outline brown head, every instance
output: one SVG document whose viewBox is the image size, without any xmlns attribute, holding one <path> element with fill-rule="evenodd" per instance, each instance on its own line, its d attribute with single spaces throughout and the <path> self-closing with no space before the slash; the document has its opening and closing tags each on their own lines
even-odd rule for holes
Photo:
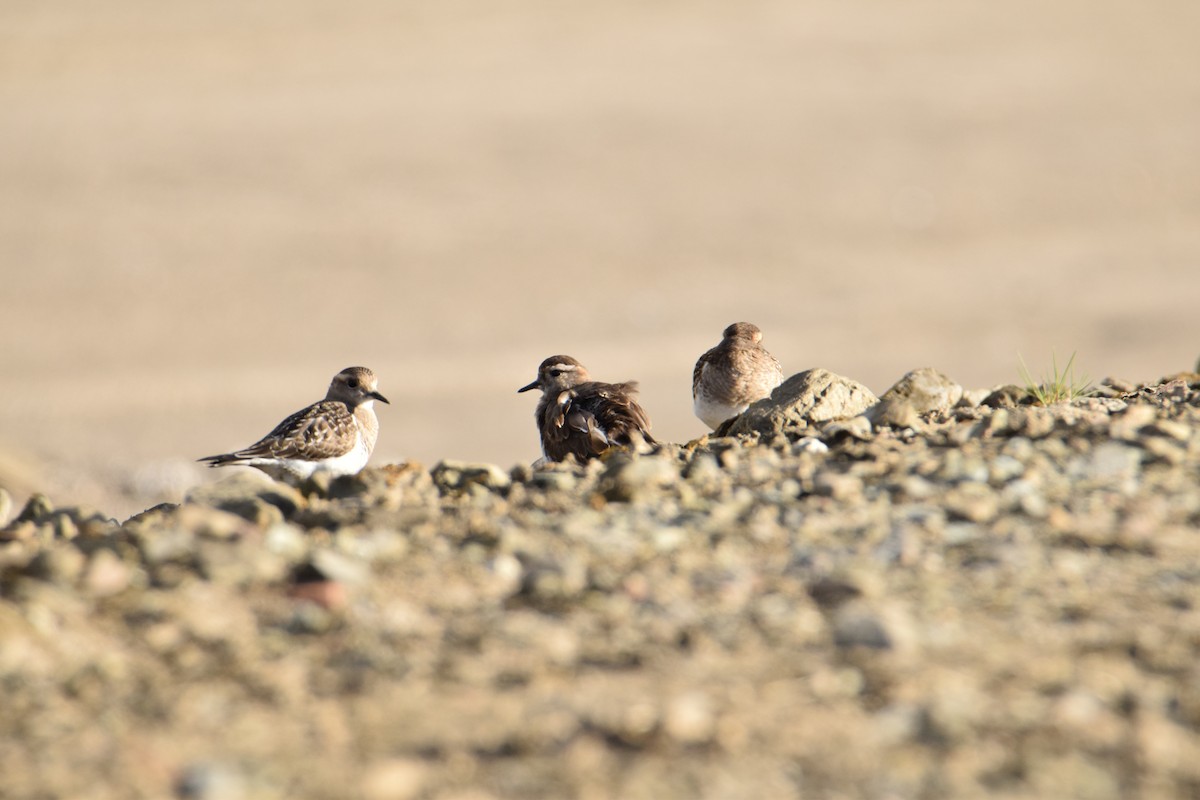
<svg viewBox="0 0 1200 800">
<path fill-rule="evenodd" d="M 351 367 L 341 371 L 333 378 L 326 396 L 326 400 L 336 400 L 345 403 L 348 407 L 353 408 L 368 402 L 375 400 L 391 404 L 377 389 L 378 383 L 376 376 L 370 369 L 363 367 Z"/>
<path fill-rule="evenodd" d="M 543 392 L 556 394 L 591 380 L 585 366 L 574 358 L 563 355 L 557 355 L 546 359 L 540 364 L 537 377 L 534 381 L 519 389 L 518 393 L 540 388 Z"/>
<path fill-rule="evenodd" d="M 723 331 L 723 338 L 727 340 L 738 340 L 754 344 L 761 342 L 762 338 L 761 330 L 754 324 L 746 322 L 738 322 L 730 325 Z"/>
</svg>

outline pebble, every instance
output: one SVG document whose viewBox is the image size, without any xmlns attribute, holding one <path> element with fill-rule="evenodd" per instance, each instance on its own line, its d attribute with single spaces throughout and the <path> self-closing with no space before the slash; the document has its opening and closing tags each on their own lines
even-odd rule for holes
<svg viewBox="0 0 1200 800">
<path fill-rule="evenodd" d="M 907 373 L 883 394 L 878 404 L 866 412 L 873 424 L 883 424 L 895 427 L 911 427 L 923 416 L 938 412 L 945 413 L 958 404 L 963 396 L 963 388 L 944 374 L 932 368 L 921 368 Z"/>
<path fill-rule="evenodd" d="M 130 586 L 133 570 L 112 551 L 107 549 L 100 549 L 94 553 L 88 563 L 83 584 L 88 593 L 97 597 L 108 597 L 119 593 Z"/>
<path fill-rule="evenodd" d="M 823 472 L 817 476 L 814 487 L 816 492 L 842 502 L 851 502 L 861 497 L 863 492 L 863 483 L 862 479 L 854 475 Z"/>
<path fill-rule="evenodd" d="M 997 516 L 1000 505 L 996 493 L 985 483 L 963 483 L 948 492 L 944 498 L 944 505 L 951 515 L 975 523 L 989 522 Z"/>
<path fill-rule="evenodd" d="M 512 483 L 513 478 L 496 465 L 485 463 L 472 463 L 457 461 L 445 460 L 438 463 L 431 472 L 434 483 L 444 491 L 461 491 L 474 485 L 494 491 L 506 490 Z"/>
<path fill-rule="evenodd" d="M 574 488 L 578 482 L 575 476 L 567 472 L 561 471 L 538 471 L 533 474 L 530 480 L 531 484 L 539 489 L 563 492 L 567 492 Z"/>
<path fill-rule="evenodd" d="M 632 458 L 621 454 L 609 459 L 608 464 L 601 478 L 600 486 L 606 498 L 611 501 L 632 502 L 655 494 L 679 481 L 679 471 L 673 463 L 661 458 L 642 457 Z"/>
<path fill-rule="evenodd" d="M 838 610 L 834 617 L 832 627 L 834 641 L 837 646 L 843 648 L 863 647 L 878 650 L 892 649 L 892 641 L 879 617 L 871 610 L 852 603 Z"/>
<path fill-rule="evenodd" d="M 701 692 L 689 692 L 672 699 L 667 707 L 664 722 L 664 730 L 672 739 L 687 745 L 699 745 L 711 740 L 716 730 L 716 717 L 713 711 L 711 702 L 707 695 Z"/>
<path fill-rule="evenodd" d="M 32 577 L 55 584 L 73 584 L 84 570 L 85 556 L 73 547 L 56 547 L 38 553 L 28 564 L 25 571 Z"/>
<path fill-rule="evenodd" d="M 1181 442 L 1187 442 L 1191 437 L 1193 428 L 1190 426 L 1178 421 L 1165 419 L 1157 419 L 1151 424 L 1150 429 L 1154 432 Z"/>
<path fill-rule="evenodd" d="M 48 516 L 54 511 L 54 507 L 48 498 L 44 494 L 36 493 L 30 496 L 22 510 L 16 518 L 15 522 L 39 522 L 44 518 Z"/>
<path fill-rule="evenodd" d="M 825 453 L 829 452 L 829 446 L 821 440 L 814 437 L 806 437 L 798 439 L 792 447 L 792 452 L 797 453 L 807 452 L 812 453 Z M 856 416 L 854 419 L 858 420 L 863 418 Z"/>
<path fill-rule="evenodd" d="M 362 585 L 369 579 L 371 572 L 369 565 L 362 561 L 332 550 L 323 548 L 313 551 L 309 564 L 323 577 L 350 585 Z"/>
<path fill-rule="evenodd" d="M 361 793 L 364 800 L 412 800 L 422 795 L 429 776 L 429 767 L 419 760 L 404 758 L 395 758 L 369 764 L 364 770 L 361 785 Z"/>
<path fill-rule="evenodd" d="M 1140 468 L 1141 456 L 1137 448 L 1115 442 L 1104 442 L 1097 446 L 1088 457 L 1083 458 L 1082 464 L 1075 469 L 1085 479 L 1104 485 L 1119 486 L 1128 489 L 1136 479 Z"/>
<path fill-rule="evenodd" d="M 242 800 L 247 796 L 244 777 L 236 768 L 228 764 L 211 762 L 194 762 L 184 767 L 180 773 L 175 785 L 175 794 L 182 800 Z"/>
</svg>

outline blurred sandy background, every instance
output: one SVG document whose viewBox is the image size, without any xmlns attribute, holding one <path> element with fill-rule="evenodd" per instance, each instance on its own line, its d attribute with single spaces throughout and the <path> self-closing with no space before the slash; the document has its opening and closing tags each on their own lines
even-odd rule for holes
<svg viewBox="0 0 1200 800">
<path fill-rule="evenodd" d="M 153 0 L 6 2 L 0 7 L 0 480 L 18 496 L 36 485 L 59 503 L 93 503 L 121 516 L 211 477 L 191 460 L 251 443 L 289 412 L 321 397 L 334 372 L 355 363 L 374 367 L 394 405 L 382 408 L 377 462 L 455 458 L 511 464 L 537 457 L 532 395 L 516 395 L 545 355 L 571 353 L 603 380 L 639 379 L 659 437 L 682 442 L 704 432 L 690 412 L 690 368 L 729 321 L 754 320 L 789 372 L 822 365 L 882 390 L 909 368 L 934 365 L 970 387 L 1016 381 L 1019 352 L 1036 373 L 1073 352 L 1088 375 L 1150 379 L 1194 365 L 1200 341 L 1200 3 L 1177 2 L 506 2 L 160 2 Z"/>
</svg>

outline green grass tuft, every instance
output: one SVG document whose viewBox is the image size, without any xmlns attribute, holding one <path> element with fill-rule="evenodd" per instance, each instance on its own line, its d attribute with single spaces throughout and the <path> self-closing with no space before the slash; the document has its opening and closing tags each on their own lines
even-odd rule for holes
<svg viewBox="0 0 1200 800">
<path fill-rule="evenodd" d="M 1045 406 L 1056 403 L 1067 402 L 1090 395 L 1093 389 L 1091 382 L 1087 377 L 1077 378 L 1074 370 L 1075 353 L 1073 352 L 1064 368 L 1060 372 L 1056 356 L 1052 353 L 1053 370 L 1051 376 L 1044 376 L 1040 382 L 1034 380 L 1022 357 L 1018 355 L 1021 363 L 1020 372 L 1027 392 L 1040 405 Z"/>
</svg>

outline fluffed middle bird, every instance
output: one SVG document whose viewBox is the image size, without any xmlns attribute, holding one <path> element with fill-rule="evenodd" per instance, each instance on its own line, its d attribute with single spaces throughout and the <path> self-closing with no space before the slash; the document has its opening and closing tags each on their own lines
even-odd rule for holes
<svg viewBox="0 0 1200 800">
<path fill-rule="evenodd" d="M 586 368 L 574 358 L 562 354 L 545 359 L 539 367 L 537 378 L 517 392 L 541 389 L 542 394 L 535 413 L 543 453 L 548 461 L 561 461 L 572 455 L 582 462 L 600 455 L 613 446 L 638 447 L 641 443 L 656 444 L 649 432 L 651 424 L 648 416 L 633 396 L 638 392 L 636 380 L 615 384 L 592 381 Z"/>
</svg>

